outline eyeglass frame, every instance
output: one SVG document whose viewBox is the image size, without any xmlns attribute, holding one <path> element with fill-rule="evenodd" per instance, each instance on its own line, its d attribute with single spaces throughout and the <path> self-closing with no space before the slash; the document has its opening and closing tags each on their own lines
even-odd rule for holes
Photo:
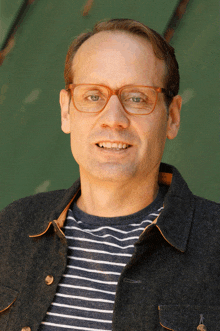
<svg viewBox="0 0 220 331">
<path fill-rule="evenodd" d="M 66 91 L 70 91 L 72 99 L 73 104 L 77 111 L 84 113 L 95 113 L 97 114 L 102 112 L 108 103 L 112 95 L 117 95 L 118 98 L 125 112 L 131 115 L 147 115 L 151 114 L 154 110 L 156 106 L 158 98 L 158 93 L 162 93 L 169 97 L 173 97 L 171 92 L 168 91 L 164 88 L 151 86 L 139 85 L 127 85 L 123 86 L 118 89 L 112 89 L 108 86 L 100 84 L 69 84 L 67 89 L 66 87 Z M 143 114 L 137 114 L 129 112 L 123 105 L 123 104 L 120 97 L 121 93 L 120 93 L 123 89 L 129 87 L 145 87 L 154 89 L 156 92 L 156 98 L 155 103 L 153 108 L 149 113 Z M 109 90 L 109 95 L 105 105 L 101 110 L 88 112 L 79 110 L 76 106 L 74 100 L 73 93 L 74 89 L 78 86 L 86 86 L 84 85 L 97 86 L 107 88 L 108 92 Z"/>
</svg>

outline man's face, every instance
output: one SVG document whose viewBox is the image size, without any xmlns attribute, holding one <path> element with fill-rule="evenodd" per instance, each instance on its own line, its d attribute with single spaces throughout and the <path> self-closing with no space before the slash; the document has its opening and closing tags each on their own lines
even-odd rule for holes
<svg viewBox="0 0 220 331">
<path fill-rule="evenodd" d="M 156 175 L 163 153 L 166 137 L 172 139 L 177 134 L 178 124 L 174 131 L 172 113 L 167 120 L 167 111 L 163 94 L 159 93 L 157 103 L 153 112 L 148 115 L 130 115 L 125 112 L 117 96 L 113 95 L 104 109 L 100 114 L 78 112 L 71 103 L 68 111 L 69 101 L 68 93 L 62 89 L 60 98 L 62 114 L 62 130 L 66 133 L 70 133 L 72 154 L 79 165 L 80 176 L 91 180 L 131 182 L 137 183 L 144 180 L 151 175 Z M 164 87 L 163 80 L 165 67 L 164 62 L 156 58 L 151 45 L 141 37 L 135 36 L 122 32 L 108 32 L 99 32 L 87 40 L 78 50 L 73 61 L 74 84 L 99 84 L 106 85 L 113 89 L 117 89 L 125 85 L 140 85 Z"/>
</svg>

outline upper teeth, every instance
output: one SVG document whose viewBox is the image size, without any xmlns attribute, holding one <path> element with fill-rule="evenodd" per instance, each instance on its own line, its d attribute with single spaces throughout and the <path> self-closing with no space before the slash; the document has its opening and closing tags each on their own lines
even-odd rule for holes
<svg viewBox="0 0 220 331">
<path fill-rule="evenodd" d="M 119 143 L 113 142 L 115 143 L 107 142 L 101 142 L 97 144 L 100 146 L 98 147 L 111 148 L 115 148 L 124 149 L 128 147 L 130 145 L 123 143 Z"/>
</svg>

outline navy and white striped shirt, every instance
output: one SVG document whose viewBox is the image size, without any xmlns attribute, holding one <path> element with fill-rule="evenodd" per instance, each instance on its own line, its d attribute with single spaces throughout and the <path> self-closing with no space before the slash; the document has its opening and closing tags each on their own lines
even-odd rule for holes
<svg viewBox="0 0 220 331">
<path fill-rule="evenodd" d="M 112 329 L 112 320 L 113 308 L 117 283 L 122 270 L 132 256 L 134 249 L 134 244 L 138 239 L 143 230 L 157 217 L 162 209 L 166 188 L 162 185 L 155 200 L 148 206 L 139 212 L 126 216 L 109 218 L 89 215 L 80 210 L 75 203 L 73 209 L 68 211 L 67 217 L 64 228 L 64 232 L 68 242 L 68 258 L 66 270 L 58 286 L 56 295 L 38 331 L 62 331 L 67 330 L 82 331 L 104 331 Z"/>
</svg>

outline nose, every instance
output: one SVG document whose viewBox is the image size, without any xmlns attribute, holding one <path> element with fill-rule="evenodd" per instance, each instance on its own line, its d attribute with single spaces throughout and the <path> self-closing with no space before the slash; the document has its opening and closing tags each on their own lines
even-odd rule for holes
<svg viewBox="0 0 220 331">
<path fill-rule="evenodd" d="M 107 127 L 124 129 L 128 127 L 130 122 L 130 121 L 127 114 L 122 106 L 120 101 L 117 95 L 112 95 L 109 100 L 106 106 L 102 112 L 101 111 L 99 119 L 101 127 Z"/>
</svg>

